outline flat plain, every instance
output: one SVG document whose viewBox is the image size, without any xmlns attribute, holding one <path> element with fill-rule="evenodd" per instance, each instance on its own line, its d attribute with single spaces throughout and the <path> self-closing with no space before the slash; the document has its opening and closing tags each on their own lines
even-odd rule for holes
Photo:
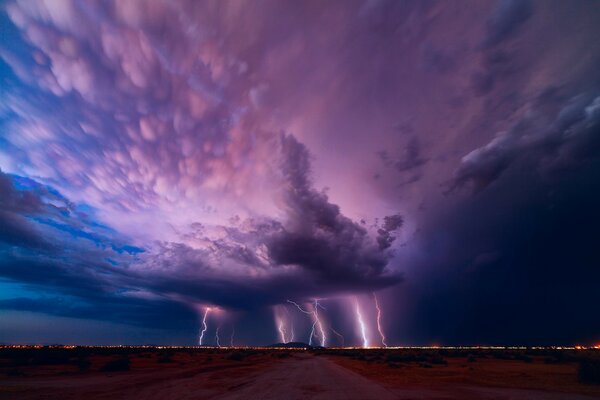
<svg viewBox="0 0 600 400">
<path fill-rule="evenodd" d="M 594 382 L 600 354 L 597 350 L 512 350 L 384 349 L 283 349 L 165 348 L 129 347 L 117 348 L 84 347 L 66 348 L 0 348 L 0 398 L 5 399 L 173 399 L 496 399 L 549 399 L 600 399 L 600 384 Z"/>
</svg>

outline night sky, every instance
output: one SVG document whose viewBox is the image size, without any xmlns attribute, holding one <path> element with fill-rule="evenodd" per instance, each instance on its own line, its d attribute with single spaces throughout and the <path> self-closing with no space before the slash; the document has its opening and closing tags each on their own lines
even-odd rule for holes
<svg viewBox="0 0 600 400">
<path fill-rule="evenodd" d="M 0 343 L 127 344 L 199 344 L 215 345 L 218 328 L 220 344 L 261 345 L 292 340 L 326 345 L 535 344 L 592 344 L 600 338 L 600 1 L 529 0 L 205 1 L 26 1 L 0 2 Z"/>
</svg>

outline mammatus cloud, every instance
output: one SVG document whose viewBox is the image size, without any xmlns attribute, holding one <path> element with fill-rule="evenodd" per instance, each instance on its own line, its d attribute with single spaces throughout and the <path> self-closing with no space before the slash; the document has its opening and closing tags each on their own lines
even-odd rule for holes
<svg viewBox="0 0 600 400">
<path fill-rule="evenodd" d="M 200 305 L 211 305 L 229 309 L 254 309 L 284 302 L 289 296 L 297 299 L 376 290 L 400 282 L 400 274 L 389 269 L 391 237 L 385 246 L 378 245 L 377 234 L 343 215 L 338 207 L 312 185 L 310 152 L 293 136 L 275 131 L 264 113 L 269 85 L 256 79 L 256 70 L 264 61 L 240 47 L 244 41 L 229 43 L 213 32 L 206 21 L 220 19 L 224 31 L 236 29 L 230 14 L 208 3 L 198 8 L 182 3 L 84 3 L 64 1 L 47 3 L 10 2 L 3 6 L 19 47 L 3 46 L 0 55 L 10 68 L 3 107 L 4 145 L 0 155 L 3 162 L 2 187 L 2 278 L 49 294 L 41 299 L 16 298 L 2 301 L 3 308 L 44 312 L 57 315 L 109 319 L 151 326 L 163 310 L 173 308 L 175 317 L 189 320 Z M 232 3 L 223 6 L 234 14 L 241 11 Z"/>
<path fill-rule="evenodd" d="M 59 315 L 121 320 L 124 313 L 132 313 L 126 321 L 152 326 L 155 315 L 150 310 L 160 304 L 156 312 L 170 306 L 191 313 L 195 304 L 210 304 L 233 309 L 246 309 L 284 302 L 287 297 L 303 298 L 331 295 L 337 293 L 375 290 L 397 283 L 401 277 L 385 269 L 391 255 L 384 248 L 378 247 L 365 228 L 344 217 L 336 206 L 329 202 L 326 195 L 312 189 L 309 179 L 309 157 L 306 148 L 291 136 L 280 135 L 281 169 L 288 184 L 280 199 L 288 217 L 281 222 L 272 219 L 233 221 L 236 226 L 211 226 L 220 233 L 218 239 L 200 224 L 193 224 L 191 232 L 183 237 L 197 246 L 173 242 L 157 242 L 142 249 L 126 244 L 126 238 L 101 225 L 53 189 L 31 180 L 5 174 L 1 175 L 3 215 L 5 221 L 16 221 L 4 226 L 1 274 L 3 278 L 52 293 L 60 293 L 72 300 L 52 301 L 51 307 L 39 307 L 36 311 L 49 312 Z M 1 302 L 3 308 L 34 310 L 49 300 L 14 299 Z M 400 225 L 390 220 L 383 229 L 396 230 Z M 110 312 L 112 305 L 123 307 L 122 313 Z"/>
</svg>

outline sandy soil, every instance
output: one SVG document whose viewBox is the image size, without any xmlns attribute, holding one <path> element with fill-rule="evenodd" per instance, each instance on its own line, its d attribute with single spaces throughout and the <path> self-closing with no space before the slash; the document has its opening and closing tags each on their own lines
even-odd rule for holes
<svg viewBox="0 0 600 400">
<path fill-rule="evenodd" d="M 0 399 L 87 399 L 291 399 L 432 399 L 557 400 L 561 399 L 578 400 L 600 399 L 600 387 L 580 385 L 570 380 L 575 378 L 570 365 L 550 365 L 503 360 L 481 360 L 467 364 L 466 360 L 450 359 L 448 365 L 437 365 L 427 369 L 414 363 L 392 368 L 385 363 L 368 362 L 335 356 L 314 355 L 309 352 L 296 352 L 286 353 L 268 352 L 258 353 L 239 360 L 231 359 L 226 352 L 219 354 L 175 354 L 170 363 L 158 363 L 156 354 L 131 354 L 131 370 L 120 372 L 100 372 L 98 366 L 105 364 L 112 356 L 94 356 L 91 372 L 80 372 L 74 366 L 60 365 L 22 367 L 23 376 L 6 376 L 0 372 Z M 546 379 L 544 373 L 548 374 L 554 385 Z"/>
<path fill-rule="evenodd" d="M 428 365 L 424 367 L 418 363 L 399 363 L 392 367 L 384 362 L 372 362 L 336 356 L 327 356 L 335 363 L 374 381 L 378 382 L 393 391 L 401 399 L 495 399 L 500 400 L 535 399 L 567 399 L 571 400 L 600 399 L 600 385 L 585 385 L 577 382 L 576 363 L 547 364 L 540 358 L 535 358 L 531 363 L 515 360 L 479 359 L 475 362 L 468 362 L 467 358 L 445 358 L 446 365 Z"/>
</svg>

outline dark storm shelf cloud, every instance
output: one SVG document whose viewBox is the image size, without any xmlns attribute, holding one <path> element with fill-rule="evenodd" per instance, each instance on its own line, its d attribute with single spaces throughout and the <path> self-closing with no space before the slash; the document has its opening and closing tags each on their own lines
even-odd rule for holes
<svg viewBox="0 0 600 400">
<path fill-rule="evenodd" d="M 274 263 L 283 264 L 299 265 L 317 275 L 321 282 L 338 286 L 342 286 L 341 282 L 347 282 L 358 288 L 361 281 L 368 288 L 370 278 L 381 278 L 389 259 L 389 254 L 381 247 L 377 247 L 364 227 L 341 214 L 338 206 L 330 203 L 326 195 L 313 189 L 309 181 L 310 167 L 307 148 L 292 137 L 283 137 L 283 172 L 291 185 L 286 196 L 290 217 L 281 233 L 270 239 L 268 246 Z M 400 280 L 398 276 L 389 276 L 390 285 Z M 401 226 L 395 224 L 394 230 Z"/>
<path fill-rule="evenodd" d="M 157 302 L 173 307 L 184 303 L 191 314 L 194 304 L 211 304 L 234 309 L 258 308 L 283 302 L 289 297 L 299 298 L 371 291 L 398 283 L 402 277 L 386 270 L 390 255 L 387 249 L 394 239 L 389 234 L 401 228 L 402 220 L 400 216 L 388 217 L 381 231 L 387 235 L 386 246 L 377 245 L 365 228 L 342 215 L 338 207 L 330 202 L 325 194 L 313 189 L 310 182 L 309 151 L 292 136 L 281 135 L 281 170 L 288 185 L 282 196 L 289 217 L 282 223 L 270 219 L 244 222 L 244 228 L 223 227 L 226 236 L 219 239 L 202 238 L 213 245 L 203 249 L 194 249 L 182 243 L 156 243 L 148 249 L 124 252 L 118 249 L 131 248 L 117 236 L 109 237 L 91 233 L 98 224 L 75 212 L 75 206 L 55 191 L 30 181 L 35 190 L 28 188 L 18 189 L 14 183 L 20 178 L 2 174 L 1 178 L 5 189 L 1 197 L 4 207 L 25 226 L 40 231 L 27 241 L 15 241 L 23 227 L 12 230 L 5 224 L 8 237 L 12 238 L 3 249 L 0 272 L 3 278 L 52 293 L 60 293 L 83 302 L 84 306 L 70 304 L 66 301 L 38 308 L 37 312 L 46 312 L 58 315 L 83 317 L 109 319 L 116 322 L 147 323 L 152 327 L 157 316 L 150 311 Z M 5 302 L 2 307 L 33 310 L 45 300 Z M 70 205 L 58 212 L 56 207 L 48 203 L 48 192 Z M 248 268 L 264 270 L 268 275 L 256 277 L 248 276 Z M 53 251 L 40 251 L 38 241 L 49 242 Z M 113 312 L 114 304 L 120 304 L 124 312 Z M 221 268 L 232 264 L 237 266 L 230 272 Z M 260 258 L 257 252 L 263 246 L 267 252 Z M 49 235 L 49 230 L 58 230 L 59 236 Z M 129 315 L 125 322 L 122 315 Z"/>
<path fill-rule="evenodd" d="M 578 166 L 585 163 L 597 149 L 598 128 L 600 123 L 600 97 L 582 94 L 573 98 L 562 107 L 551 123 L 547 123 L 549 116 L 539 111 L 535 110 L 505 132 L 499 132 L 493 140 L 481 148 L 474 150 L 463 158 L 460 166 L 455 173 L 455 177 L 450 190 L 470 183 L 475 191 L 480 190 L 493 183 L 514 163 L 521 159 L 528 162 L 535 168 L 542 168 L 541 172 Z"/>
<path fill-rule="evenodd" d="M 272 220 L 245 221 L 243 230 L 232 227 L 226 228 L 227 238 L 212 242 L 211 250 L 194 249 L 183 244 L 165 244 L 156 259 L 157 253 L 146 255 L 153 258 L 151 262 L 182 273 L 180 277 L 174 276 L 152 279 L 150 285 L 163 292 L 178 292 L 191 300 L 212 302 L 233 308 L 256 307 L 261 305 L 283 303 L 288 297 L 302 298 L 360 291 L 370 291 L 396 284 L 401 280 L 401 276 L 385 269 L 391 256 L 386 247 L 378 246 L 363 227 L 341 214 L 339 207 L 329 202 L 326 195 L 313 189 L 310 180 L 310 166 L 308 149 L 292 136 L 281 135 L 281 170 L 287 183 L 282 199 L 288 218 L 283 222 Z M 213 265 L 205 260 L 219 256 L 221 263 L 240 262 L 242 268 L 232 274 L 217 271 L 220 264 Z M 391 233 L 401 227 L 401 217 L 390 217 L 384 229 Z M 246 276 L 245 266 L 256 267 L 268 274 L 262 278 Z M 257 253 L 263 245 L 267 253 L 258 258 Z"/>
<path fill-rule="evenodd" d="M 466 156 L 457 170 L 451 197 L 462 199 L 429 214 L 429 220 L 415 239 L 420 249 L 414 258 L 406 261 L 416 264 L 411 285 L 411 298 L 419 312 L 410 323 L 411 335 L 445 343 L 548 344 L 595 341 L 600 325 L 588 319 L 597 307 L 596 284 L 600 276 L 600 260 L 596 251 L 600 222 L 597 205 L 600 200 L 600 100 L 594 95 L 578 95 L 565 103 L 549 105 L 556 100 L 547 98 L 508 131 L 500 134 L 488 144 Z M 471 195 L 455 189 L 467 184 L 476 189 Z"/>
</svg>

